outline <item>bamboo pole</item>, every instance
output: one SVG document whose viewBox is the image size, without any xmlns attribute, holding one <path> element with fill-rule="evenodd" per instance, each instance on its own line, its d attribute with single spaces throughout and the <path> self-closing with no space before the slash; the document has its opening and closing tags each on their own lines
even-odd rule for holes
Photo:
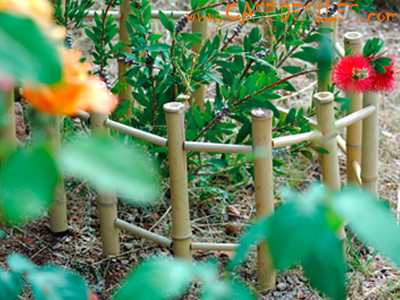
<svg viewBox="0 0 400 300">
<path fill-rule="evenodd" d="M 184 149 L 185 134 L 184 127 L 184 104 L 176 102 L 171 102 L 164 105 L 164 110 L 166 115 L 166 119 L 168 140 L 170 179 L 172 215 L 172 235 L 174 255 L 179 258 L 188 259 L 192 257 L 190 248 L 192 235 L 190 220 L 188 192 L 187 171 L 186 153 Z"/>
<path fill-rule="evenodd" d="M 192 245 L 192 250 L 209 251 L 236 251 L 237 249 L 240 245 L 239 244 L 225 243 L 209 243 L 193 242 Z M 249 247 L 249 251 L 257 251 L 257 247 L 256 245 L 252 245 Z"/>
<path fill-rule="evenodd" d="M 55 189 L 54 194 L 54 198 L 49 210 L 49 220 L 51 231 L 55 233 L 60 233 L 64 232 L 68 230 L 67 211 L 67 202 L 66 195 L 64 187 L 64 181 L 62 176 L 61 176 Z M 57 116 L 55 117 L 51 117 L 51 124 L 48 125 L 47 135 L 54 150 L 57 151 L 61 148 L 61 142 L 60 123 L 61 117 Z"/>
<path fill-rule="evenodd" d="M 117 218 L 117 199 L 115 193 L 103 193 L 98 190 L 96 199 L 100 220 L 100 229 L 102 238 L 103 252 L 104 255 L 117 255 L 120 251 L 119 229 L 115 225 L 114 223 Z M 91 132 L 95 136 L 110 136 L 109 130 L 105 127 L 105 123 L 108 118 L 108 114 L 93 112 L 90 115 Z"/>
<path fill-rule="evenodd" d="M 130 1 L 126 0 L 123 0 L 123 2 L 120 6 L 119 34 L 119 38 L 122 43 L 124 43 L 123 52 L 131 52 L 131 48 L 126 45 L 130 45 L 129 32 L 128 32 L 126 23 L 131 12 Z M 126 114 L 129 120 L 132 115 L 132 107 L 131 109 L 132 101 L 132 88 L 125 80 L 124 75 L 126 72 L 127 66 L 122 63 L 118 63 L 118 76 L 121 83 L 125 85 L 125 88 L 120 91 L 119 96 L 119 100 L 121 104 L 127 101 L 131 103 L 128 107 Z"/>
<path fill-rule="evenodd" d="M 200 83 L 200 87 L 191 94 L 190 104 L 192 104 L 194 99 L 194 102 L 196 107 L 200 107 L 200 111 L 204 111 L 205 101 L 205 85 Z M 199 21 L 199 20 L 195 18 L 192 24 L 192 32 L 195 33 L 200 33 L 202 34 L 201 38 L 203 42 L 207 38 L 208 24 L 205 20 L 204 18 L 204 21 Z M 203 45 L 203 43 L 200 44 L 195 42 L 191 50 L 195 53 L 196 57 L 194 60 L 194 64 L 197 60 L 197 57 Z"/>
<path fill-rule="evenodd" d="M 172 244 L 172 240 L 149 231 L 141 228 L 133 224 L 131 224 L 120 219 L 116 219 L 115 222 L 115 226 L 119 228 L 120 229 L 130 232 L 136 235 L 146 239 L 154 242 L 165 247 L 171 248 Z"/>
<path fill-rule="evenodd" d="M 322 170 L 322 175 L 325 185 L 329 190 L 336 191 L 340 191 L 340 178 L 338 157 L 336 141 L 336 134 L 334 108 L 334 95 L 329 92 L 320 92 L 314 95 L 314 102 L 316 106 L 317 117 L 318 125 L 323 135 L 322 142 L 322 147 L 330 152 L 327 154 L 320 154 Z M 338 231 L 338 237 L 342 240 L 344 240 L 346 236 L 344 227 L 341 227 Z"/>
<path fill-rule="evenodd" d="M 339 167 L 336 142 L 336 133 L 334 111 L 334 95 L 329 92 L 321 92 L 314 95 L 314 100 L 316 107 L 318 124 L 323 136 L 321 146 L 330 152 L 327 154 L 321 154 L 322 175 L 325 185 L 332 190 L 340 190 L 340 184 Z"/>
<path fill-rule="evenodd" d="M 17 147 L 16 126 L 15 121 L 14 98 L 14 89 L 12 88 L 8 91 L 3 91 L 1 96 L 2 100 L 3 108 L 3 115 L 5 119 L 5 123 L 0 128 L 0 139 L 2 143 L 3 143 L 13 151 L 15 151 Z M 2 163 L 5 158 L 7 157 L 2 157 Z"/>
<path fill-rule="evenodd" d="M 348 184 L 357 184 L 358 180 L 352 166 L 354 162 L 361 163 L 362 122 L 359 121 L 347 127 L 346 149 L 347 157 L 346 168 L 347 166 L 347 180 Z M 347 52 L 351 49 L 353 54 L 362 54 L 363 43 L 362 42 L 362 34 L 355 32 L 350 32 L 345 34 L 344 39 L 345 51 Z M 362 94 L 349 93 L 347 96 L 349 103 L 348 115 L 349 114 L 356 112 L 362 109 Z"/>
<path fill-rule="evenodd" d="M 273 44 L 274 40 L 273 27 L 273 21 L 271 21 L 266 17 L 264 18 L 263 19 L 263 26 L 264 38 L 266 38 L 267 42 L 267 48 L 271 48 Z M 264 10 L 266 14 L 268 10 L 269 11 L 274 11 L 277 9 L 279 9 L 279 5 L 280 1 L 278 0 L 264 0 Z M 267 10 L 267 4 L 278 4 L 275 6 L 270 6 Z M 269 34 L 267 33 L 270 32 Z"/>
<path fill-rule="evenodd" d="M 272 141 L 272 124 L 273 112 L 270 110 L 259 108 L 251 111 L 252 119 L 253 149 L 254 171 L 255 198 L 256 200 L 256 216 L 258 219 L 267 217 L 274 213 L 274 193 L 273 170 Z M 261 290 L 271 289 L 275 287 L 276 283 L 276 273 L 270 253 L 268 243 L 264 242 L 259 245 L 257 253 L 258 275 L 258 288 Z"/>
<path fill-rule="evenodd" d="M 373 92 L 368 92 L 363 94 L 363 106 L 365 107 L 371 105 L 376 107 L 375 113 L 364 119 L 362 125 L 362 138 L 361 161 L 361 171 L 362 187 L 368 190 L 378 196 L 378 157 L 379 135 L 379 93 Z"/>
</svg>

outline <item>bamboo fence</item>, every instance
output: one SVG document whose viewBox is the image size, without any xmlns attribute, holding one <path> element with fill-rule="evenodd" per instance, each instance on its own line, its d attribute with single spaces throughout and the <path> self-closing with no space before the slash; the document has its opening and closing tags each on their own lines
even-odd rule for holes
<svg viewBox="0 0 400 300">
<path fill-rule="evenodd" d="M 120 252 L 119 229 L 124 230 L 168 248 L 172 248 L 175 256 L 186 259 L 191 259 L 193 250 L 214 250 L 235 251 L 239 244 L 225 243 L 207 243 L 193 242 L 190 219 L 187 172 L 186 152 L 190 151 L 218 153 L 253 154 L 256 213 L 257 219 L 268 216 L 274 213 L 274 193 L 272 163 L 272 149 L 289 146 L 308 141 L 312 141 L 329 150 L 329 154 L 321 154 L 321 160 L 323 180 L 328 189 L 340 190 L 340 183 L 337 144 L 347 155 L 347 178 L 349 183 L 357 183 L 377 194 L 378 162 L 378 117 L 379 97 L 378 93 L 367 93 L 363 95 L 349 95 L 351 109 L 348 115 L 335 121 L 333 94 L 326 91 L 329 81 L 320 79 L 318 83 L 318 91 L 313 98 L 317 111 L 317 120 L 309 120 L 315 130 L 310 132 L 287 136 L 272 138 L 272 111 L 261 108 L 254 109 L 251 113 L 253 142 L 252 146 L 228 144 L 208 143 L 185 141 L 184 114 L 184 105 L 176 101 L 164 105 L 167 127 L 167 139 L 108 119 L 107 114 L 79 112 L 78 118 L 90 123 L 93 135 L 109 136 L 109 129 L 167 148 L 169 152 L 170 178 L 172 213 L 172 232 L 171 239 L 151 232 L 119 219 L 117 213 L 117 200 L 115 194 L 98 192 L 97 201 L 99 212 L 103 251 L 104 255 L 116 255 Z M 271 258 L 267 253 L 268 243 L 262 243 L 259 247 L 252 245 L 250 250 L 258 252 L 258 280 L 260 289 L 274 288 L 276 281 L 276 273 Z M 337 41 L 337 26 L 334 22 L 328 26 L 333 29 L 331 36 L 337 55 L 341 56 L 351 47 L 356 54 L 360 51 L 362 44 L 360 34 L 354 32 L 346 34 L 343 48 Z M 66 230 L 67 226 L 65 195 L 58 195 L 60 200 L 50 213 L 52 230 L 56 232 Z M 128 41 L 125 23 L 129 10 L 129 5 L 121 5 L 121 12 L 110 12 L 120 19 L 121 41 Z M 204 85 L 192 94 L 197 106 L 204 106 Z M 206 23 L 194 23 L 192 28 L 193 32 L 207 33 Z M 338 131 L 347 127 L 347 143 L 338 135 Z M 125 101 L 130 101 L 131 96 L 129 88 L 120 95 Z M 174 11 L 172 16 L 176 19 L 190 12 Z M 12 95 L 6 95 L 7 111 L 11 109 Z M 222 19 L 229 20 L 227 13 L 220 12 Z M 55 135 L 55 147 L 59 146 L 59 136 Z M 158 11 L 152 11 L 152 18 L 158 18 Z M 279 4 L 279 0 L 265 0 L 265 3 L 272 2 Z M 198 54 L 200 47 L 196 46 L 192 50 Z M 119 76 L 122 76 L 124 69 L 121 65 Z M 88 17 L 93 17 L 95 11 L 91 11 Z M 172 11 L 163 11 L 168 16 Z M 238 14 L 230 13 L 232 18 Z M 265 22 L 264 29 L 270 25 Z M 53 128 L 59 128 L 59 122 Z M 14 136 L 8 138 L 15 141 Z M 61 220 L 58 225 L 56 219 Z M 3 137 L 6 133 L 0 132 Z"/>
</svg>

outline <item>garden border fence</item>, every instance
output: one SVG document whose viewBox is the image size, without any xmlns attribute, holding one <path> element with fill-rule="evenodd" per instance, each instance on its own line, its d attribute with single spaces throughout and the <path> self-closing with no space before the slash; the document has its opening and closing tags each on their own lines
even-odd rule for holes
<svg viewBox="0 0 400 300">
<path fill-rule="evenodd" d="M 227 243 L 208 243 L 192 242 L 192 232 L 190 222 L 186 155 L 187 151 L 219 153 L 253 154 L 256 213 L 257 219 L 268 216 L 274 213 L 274 196 L 272 158 L 272 149 L 296 144 L 307 141 L 317 141 L 325 148 L 329 150 L 329 154 L 320 154 L 323 181 L 327 187 L 333 190 L 340 190 L 340 183 L 337 144 L 347 156 L 347 182 L 365 187 L 377 195 L 378 161 L 378 139 L 379 135 L 378 122 L 379 93 L 354 94 L 349 96 L 351 102 L 348 115 L 335 121 L 333 94 L 326 91 L 329 81 L 318 80 L 318 92 L 313 98 L 317 113 L 317 120 L 311 119 L 310 124 L 317 129 L 310 132 L 287 136 L 272 138 L 272 111 L 262 108 L 252 109 L 252 146 L 228 144 L 208 143 L 185 141 L 184 114 L 184 104 L 177 102 L 171 102 L 164 105 L 167 125 L 167 139 L 108 119 L 108 114 L 80 112 L 78 118 L 90 123 L 93 135 L 108 134 L 110 129 L 169 149 L 169 156 L 171 196 L 172 230 L 171 239 L 151 232 L 119 219 L 117 215 L 117 203 L 115 194 L 97 194 L 97 204 L 99 211 L 103 251 L 104 255 L 116 255 L 120 252 L 119 230 L 122 229 L 166 247 L 172 248 L 176 257 L 188 259 L 192 257 L 191 250 L 225 250 L 234 251 L 239 244 Z M 274 288 L 276 279 L 276 273 L 271 259 L 267 253 L 268 243 L 263 243 L 258 247 L 253 245 L 250 250 L 257 251 L 258 281 L 260 289 Z M 331 36 L 338 56 L 342 56 L 350 47 L 355 54 L 362 50 L 362 35 L 356 32 L 346 33 L 344 41 L 344 49 L 337 41 L 337 22 L 331 22 L 323 25 L 333 29 Z M 121 5 L 121 12 L 110 12 L 120 19 L 121 32 L 120 39 L 127 42 L 129 37 L 124 26 L 130 9 L 128 5 Z M 50 216 L 53 219 L 62 216 L 63 223 L 51 229 L 56 232 L 68 226 L 66 218 L 66 202 L 64 201 L 61 207 L 52 208 Z M 203 107 L 205 100 L 204 87 L 193 95 L 196 105 Z M 206 33 L 207 22 L 193 24 L 193 31 Z M 163 11 L 167 14 L 174 13 L 174 20 L 190 12 L 182 11 Z M 347 127 L 347 143 L 338 135 L 338 131 Z M 126 101 L 132 96 L 126 93 L 120 97 Z M 158 18 L 158 11 L 152 11 L 152 18 Z M 219 13 L 224 20 L 229 20 L 225 13 Z M 120 68 L 119 76 L 122 77 L 124 66 Z M 284 108 L 278 108 L 283 113 L 288 113 Z M 92 10 L 87 17 L 93 17 L 94 13 Z M 279 3 L 279 0 L 264 1 Z M 194 48 L 197 53 L 201 48 Z M 264 26 L 268 26 L 265 21 Z"/>
</svg>

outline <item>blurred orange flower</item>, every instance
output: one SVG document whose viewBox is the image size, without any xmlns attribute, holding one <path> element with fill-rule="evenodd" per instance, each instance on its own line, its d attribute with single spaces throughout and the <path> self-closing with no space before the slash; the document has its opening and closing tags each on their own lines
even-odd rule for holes
<svg viewBox="0 0 400 300">
<path fill-rule="evenodd" d="M 117 98 L 111 94 L 105 86 L 105 84 L 98 76 L 90 76 L 88 73 L 91 64 L 79 62 L 81 57 L 79 52 L 75 50 L 62 50 L 61 55 L 63 62 L 63 72 L 61 81 L 51 85 L 37 84 L 27 85 L 23 86 L 23 95 L 25 99 L 31 103 L 34 108 L 42 112 L 50 114 L 54 114 L 76 115 L 80 110 L 93 111 L 105 113 L 111 112 L 117 105 Z"/>
<path fill-rule="evenodd" d="M 0 11 L 8 13 L 12 13 L 26 17 L 36 20 L 50 20 L 52 17 L 53 10 L 48 0 L 0 0 Z"/>
</svg>

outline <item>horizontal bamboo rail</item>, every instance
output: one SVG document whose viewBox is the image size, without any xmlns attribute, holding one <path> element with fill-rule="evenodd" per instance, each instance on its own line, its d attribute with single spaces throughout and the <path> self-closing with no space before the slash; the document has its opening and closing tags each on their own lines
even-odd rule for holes
<svg viewBox="0 0 400 300">
<path fill-rule="evenodd" d="M 136 235 L 154 242 L 165 247 L 171 248 L 172 246 L 172 240 L 168 238 L 164 237 L 141 228 L 137 226 L 124 221 L 120 219 L 116 219 L 114 225 L 118 228 L 127 231 Z"/>
<path fill-rule="evenodd" d="M 189 141 L 184 143 L 184 148 L 186 151 L 205 152 L 220 153 L 243 154 L 251 154 L 252 152 L 252 146 L 239 145 L 229 144 L 211 143 L 191 142 Z"/>
<path fill-rule="evenodd" d="M 188 141 L 184 143 L 184 150 L 189 151 L 219 153 L 244 154 L 252 154 L 252 146 L 229 144 L 210 143 L 194 142 Z M 167 143 L 167 139 L 111 120 L 107 119 L 105 122 L 105 127 L 149 142 L 166 148 Z M 300 143 L 316 139 L 322 137 L 322 133 L 316 130 L 309 132 L 293 135 L 279 137 L 272 139 L 273 144 L 273 148 L 277 148 L 294 145 Z M 376 111 L 376 107 L 371 105 L 346 116 L 335 122 L 336 130 L 340 130 L 351 125 L 356 122 L 368 117 Z M 90 122 L 89 115 L 88 113 L 82 111 L 76 116 L 85 122 Z M 344 147 L 345 151 L 345 141 L 340 137 L 337 141 L 340 148 Z M 317 126 L 317 125 L 314 119 L 308 119 L 313 128 Z M 281 107 L 279 110 L 283 110 Z"/>
<path fill-rule="evenodd" d="M 191 249 L 194 250 L 199 250 L 208 251 L 212 250 L 217 251 L 236 251 L 239 246 L 239 244 L 229 243 L 209 243 L 193 242 L 191 245 Z M 257 250 L 257 246 L 255 245 L 250 245 L 249 250 L 251 251 L 255 251 Z"/>
<path fill-rule="evenodd" d="M 369 105 L 360 110 L 354 112 L 350 114 L 335 122 L 336 128 L 338 130 L 342 129 L 351 125 L 370 116 L 376 112 L 376 107 L 372 105 Z"/>
<path fill-rule="evenodd" d="M 346 142 L 339 134 L 336 138 L 337 140 L 337 144 L 344 154 L 346 154 Z M 312 118 L 306 118 L 309 122 L 309 123 L 312 128 L 318 128 L 316 120 Z M 280 107 L 277 107 L 278 110 L 283 113 L 287 115 L 289 113 L 289 109 L 284 108 Z"/>
<path fill-rule="evenodd" d="M 146 239 L 168 248 L 172 248 L 172 240 L 168 238 L 149 231 L 141 228 L 133 224 L 127 222 L 120 219 L 115 219 L 115 226 L 120 229 L 134 234 L 138 236 Z M 240 244 L 230 243 L 213 243 L 191 242 L 191 250 L 208 251 L 236 251 Z M 249 248 L 250 251 L 257 251 L 257 246 L 252 244 Z"/>
<path fill-rule="evenodd" d="M 343 47 L 338 43 L 334 43 L 336 44 L 334 45 L 336 53 L 341 57 L 344 57 L 345 55 L 345 51 Z"/>
</svg>

